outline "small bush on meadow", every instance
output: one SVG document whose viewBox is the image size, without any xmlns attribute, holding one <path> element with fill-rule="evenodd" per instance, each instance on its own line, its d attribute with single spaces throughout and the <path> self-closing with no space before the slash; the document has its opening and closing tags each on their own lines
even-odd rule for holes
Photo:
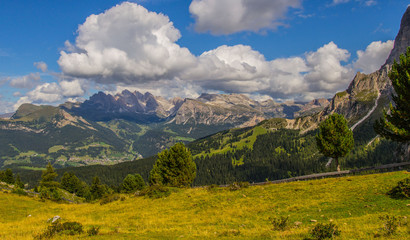
<svg viewBox="0 0 410 240">
<path fill-rule="evenodd" d="M 171 190 L 169 188 L 162 185 L 152 185 L 138 192 L 138 196 L 146 196 L 153 199 L 167 197 L 171 194 Z"/>
<path fill-rule="evenodd" d="M 100 205 L 102 205 L 110 203 L 115 201 L 120 200 L 120 195 L 116 194 L 111 194 L 113 195 L 107 195 L 103 196 L 101 200 L 100 201 Z"/>
<path fill-rule="evenodd" d="M 220 190 L 218 185 L 215 184 L 209 185 L 204 188 L 209 192 L 213 192 L 214 193 L 218 191 L 219 190 Z"/>
<path fill-rule="evenodd" d="M 26 196 L 29 194 L 22 189 L 20 188 L 16 188 L 18 189 L 14 189 L 12 192 L 12 193 L 22 196 Z"/>
<path fill-rule="evenodd" d="M 98 226 L 91 226 L 91 227 L 87 232 L 88 236 L 94 236 L 99 234 L 99 231 L 100 227 Z"/>
<path fill-rule="evenodd" d="M 40 193 L 40 198 L 43 200 L 47 199 L 58 202 L 62 200 L 62 197 L 58 189 L 54 188 L 46 188 L 42 187 Z"/>
<path fill-rule="evenodd" d="M 399 218 L 395 216 L 392 216 L 387 215 L 383 216 L 380 216 L 379 219 L 383 221 L 383 227 L 379 230 L 381 231 L 377 232 L 374 236 L 376 237 L 385 236 L 390 236 L 395 234 L 397 230 L 397 229 L 401 224 L 401 222 Z"/>
<path fill-rule="evenodd" d="M 400 199 L 406 199 L 410 198 L 410 178 L 406 178 L 406 179 L 399 181 L 396 186 L 391 189 L 387 194 L 393 198 Z"/>
<path fill-rule="evenodd" d="M 49 239 L 53 237 L 57 234 L 74 235 L 83 233 L 83 227 L 81 223 L 73 221 L 74 222 L 67 222 L 61 223 L 61 221 L 57 220 L 49 226 L 48 227 L 44 232 L 34 237 L 36 238 L 33 239 L 39 239 L 37 240 L 45 239 Z"/>
<path fill-rule="evenodd" d="M 280 217 L 276 217 L 270 218 L 271 223 L 273 224 L 274 230 L 277 230 L 282 231 L 286 229 L 288 227 L 288 223 L 289 217 L 286 217 L 282 216 Z"/>
<path fill-rule="evenodd" d="M 235 182 L 231 184 L 228 187 L 229 190 L 232 191 L 241 190 L 239 189 L 247 188 L 251 185 L 250 184 L 249 182 Z"/>
<path fill-rule="evenodd" d="M 319 240 L 327 239 L 332 238 L 336 236 L 339 236 L 341 232 L 339 231 L 337 226 L 333 223 L 324 224 L 320 223 L 318 223 L 310 232 L 312 239 Z"/>
</svg>

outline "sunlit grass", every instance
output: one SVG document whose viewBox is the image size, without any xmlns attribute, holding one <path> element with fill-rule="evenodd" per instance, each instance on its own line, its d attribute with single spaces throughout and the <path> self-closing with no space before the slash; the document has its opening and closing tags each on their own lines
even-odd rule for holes
<svg viewBox="0 0 410 240">
<path fill-rule="evenodd" d="M 402 218 L 410 216 L 410 200 L 395 200 L 388 197 L 385 193 L 395 185 L 398 181 L 410 176 L 408 172 L 391 173 L 277 184 L 250 187 L 236 191 L 230 191 L 226 188 L 218 188 L 212 192 L 205 188 L 183 189 L 173 192 L 168 198 L 154 199 L 124 195 L 126 200 L 113 202 L 105 205 L 96 204 L 60 204 L 48 201 L 44 202 L 28 197 L 19 196 L 9 193 L 0 193 L 0 239 L 32 239 L 34 235 L 43 232 L 48 225 L 47 219 L 60 215 L 64 221 L 76 221 L 82 223 L 86 231 L 92 226 L 100 226 L 100 234 L 92 239 L 206 239 L 302 239 L 308 236 L 309 231 L 316 223 L 311 220 L 321 223 L 334 222 L 341 231 L 341 236 L 336 239 L 373 239 L 383 224 L 379 217 L 387 214 Z M 283 231 L 274 231 L 270 217 L 289 216 L 290 227 Z M 388 237 L 383 236 L 376 239 L 409 239 L 409 226 L 401 226 L 395 235 Z M 63 234 L 55 239 L 78 239 L 78 235 L 72 237 Z M 87 235 L 83 234 L 79 238 L 88 239 Z M 295 226 L 294 222 L 301 222 L 300 226 Z"/>
</svg>

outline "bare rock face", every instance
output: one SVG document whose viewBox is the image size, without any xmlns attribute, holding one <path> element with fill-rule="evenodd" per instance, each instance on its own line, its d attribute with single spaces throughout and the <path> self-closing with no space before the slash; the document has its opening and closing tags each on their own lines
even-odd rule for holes
<svg viewBox="0 0 410 240">
<path fill-rule="evenodd" d="M 386 62 L 379 70 L 369 74 L 365 74 L 358 72 L 346 90 L 338 93 L 332 98 L 329 105 L 324 108 L 322 112 L 292 120 L 288 120 L 288 128 L 299 129 L 303 131 L 311 130 L 317 127 L 319 123 L 325 119 L 329 114 L 337 113 L 345 116 L 352 125 L 363 118 L 377 106 L 379 98 L 389 99 L 393 90 L 391 83 L 388 77 L 388 73 L 394 60 L 399 60 L 399 55 L 405 53 L 408 46 L 410 46 L 410 7 L 408 7 L 402 18 L 400 29 L 396 38 L 394 46 Z"/>
<path fill-rule="evenodd" d="M 394 60 L 399 61 L 399 58 L 400 54 L 405 53 L 408 46 L 410 46 L 410 7 L 408 7 L 402 18 L 401 22 L 400 29 L 395 39 L 394 47 L 391 52 L 387 60 L 386 61 L 385 65 L 392 65 L 394 61 Z"/>
</svg>

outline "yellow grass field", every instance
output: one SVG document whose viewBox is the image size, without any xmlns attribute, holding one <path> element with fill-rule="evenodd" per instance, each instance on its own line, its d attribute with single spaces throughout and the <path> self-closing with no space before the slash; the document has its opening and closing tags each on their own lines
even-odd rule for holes
<svg viewBox="0 0 410 240">
<path fill-rule="evenodd" d="M 0 239 L 30 239 L 43 232 L 50 225 L 47 220 L 58 215 L 65 221 L 76 221 L 82 223 L 85 231 L 94 226 L 100 226 L 99 235 L 90 237 L 85 233 L 73 236 L 58 235 L 52 239 L 303 239 L 309 236 L 309 231 L 318 223 L 334 222 L 342 233 L 337 239 L 410 239 L 410 218 L 410 200 L 398 200 L 389 198 L 385 193 L 403 179 L 410 177 L 410 172 L 398 172 L 297 182 L 257 186 L 231 191 L 227 188 L 218 188 L 211 191 L 204 188 L 180 189 L 165 198 L 155 199 L 125 195 L 125 200 L 101 205 L 97 202 L 92 204 L 64 204 L 47 201 L 43 202 L 35 198 L 0 192 Z M 375 237 L 375 233 L 382 233 L 383 221 L 378 217 L 387 215 L 398 217 L 402 223 L 394 235 Z M 289 227 L 283 231 L 274 230 L 270 217 L 289 216 Z"/>
</svg>

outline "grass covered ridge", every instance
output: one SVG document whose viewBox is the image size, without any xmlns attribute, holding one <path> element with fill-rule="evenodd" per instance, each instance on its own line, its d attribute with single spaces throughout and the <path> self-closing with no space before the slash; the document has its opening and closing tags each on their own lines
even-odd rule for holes
<svg viewBox="0 0 410 240">
<path fill-rule="evenodd" d="M 398 200 L 389 198 L 386 194 L 397 182 L 410 176 L 408 172 L 399 172 L 298 182 L 250 187 L 231 192 L 228 188 L 206 188 L 180 189 L 165 198 L 155 199 L 126 195 L 125 201 L 117 201 L 103 205 L 97 204 L 59 204 L 52 202 L 42 202 L 32 198 L 0 192 L 0 239 L 32 239 L 36 235 L 43 232 L 49 225 L 46 220 L 58 214 L 65 221 L 75 221 L 81 223 L 86 231 L 92 227 L 100 227 L 100 233 L 91 239 L 212 239 L 216 238 L 227 239 L 304 239 L 317 223 L 334 223 L 342 233 L 335 239 L 373 239 L 383 226 L 383 221 L 379 218 L 388 215 L 407 221 L 405 217 L 410 217 L 410 200 Z M 406 239 L 410 234 L 409 224 L 398 227 L 397 233 L 388 237 L 381 235 L 376 239 Z M 283 230 L 275 230 L 271 218 L 289 217 L 289 227 Z M 74 236 L 62 235 L 54 239 L 78 239 L 78 235 Z M 83 233 L 79 238 L 88 239 L 87 234 Z"/>
</svg>

